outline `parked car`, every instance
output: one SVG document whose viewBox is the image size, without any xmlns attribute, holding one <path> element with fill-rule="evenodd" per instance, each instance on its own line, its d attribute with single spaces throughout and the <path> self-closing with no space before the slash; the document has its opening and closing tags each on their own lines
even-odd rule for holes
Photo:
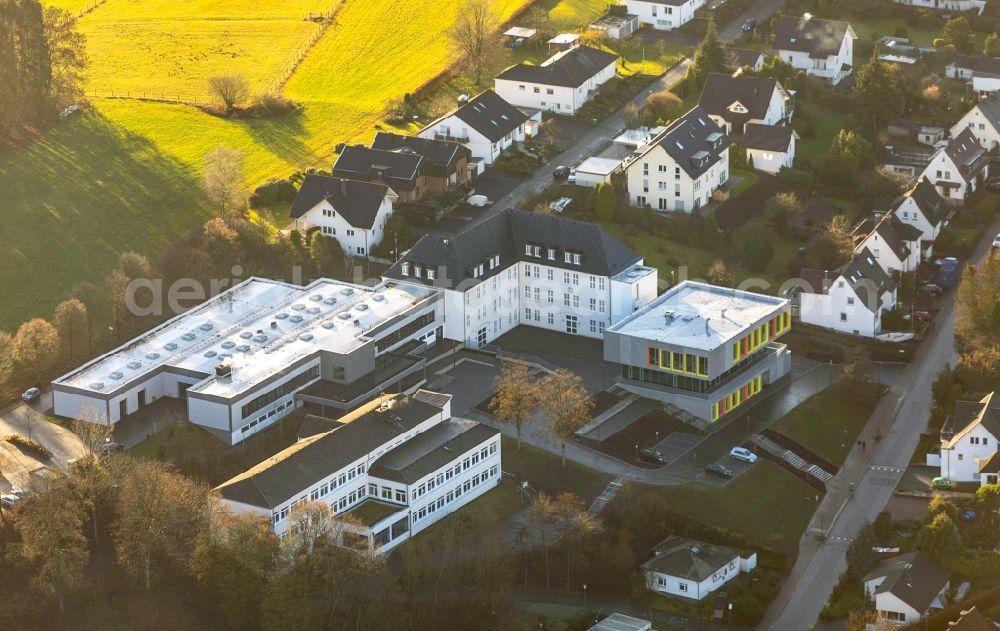
<svg viewBox="0 0 1000 631">
<path fill-rule="evenodd" d="M 960 273 L 960 268 L 958 260 L 952 256 L 939 260 L 939 267 L 935 282 L 939 286 L 946 290 L 953 288 L 957 284 Z"/>
<path fill-rule="evenodd" d="M 0 497 L 0 505 L 5 509 L 11 509 L 22 499 L 18 496 L 13 494 L 7 494 Z"/>
<path fill-rule="evenodd" d="M 525 38 L 521 37 L 516 37 L 509 40 L 508 44 L 510 48 L 519 48 L 524 46 L 525 42 Z"/>
<path fill-rule="evenodd" d="M 115 453 L 119 453 L 124 452 L 125 446 L 121 443 L 111 441 L 113 442 L 108 442 L 101 446 L 100 450 L 100 454 L 106 456 Z"/>
<path fill-rule="evenodd" d="M 757 24 L 757 20 L 754 18 L 749 18 L 743 23 L 742 28 L 743 33 L 750 33 L 755 31 Z"/>
<path fill-rule="evenodd" d="M 470 196 L 467 200 L 468 204 L 475 207 L 483 207 L 487 206 L 489 202 L 487 196 L 479 194 L 475 194 Z"/>
<path fill-rule="evenodd" d="M 571 169 L 569 174 L 567 178 L 567 182 L 570 184 L 575 184 L 576 182 L 576 172 L 575 168 Z"/>
<path fill-rule="evenodd" d="M 932 297 L 936 297 L 944 293 L 944 289 L 938 285 L 933 283 L 926 283 L 918 288 L 919 293 L 928 295 Z"/>
<path fill-rule="evenodd" d="M 666 459 L 663 453 L 658 450 L 650 448 L 641 449 L 639 453 L 640 460 L 656 464 L 666 464 Z"/>
<path fill-rule="evenodd" d="M 956 483 L 948 478 L 939 476 L 934 478 L 933 479 L 931 484 L 934 489 L 939 489 L 948 490 L 956 488 Z"/>
<path fill-rule="evenodd" d="M 562 165 L 555 168 L 553 172 L 553 177 L 556 179 L 566 179 L 570 174 L 571 169 L 567 166 Z"/>
<path fill-rule="evenodd" d="M 930 301 L 926 299 L 920 300 L 919 299 L 913 303 L 912 310 L 912 316 L 914 320 L 924 322 L 930 321 L 931 315 L 931 306 Z"/>
<path fill-rule="evenodd" d="M 741 447 L 733 447 L 730 452 L 730 459 L 736 460 L 751 464 L 755 463 L 758 459 L 757 455 L 748 449 Z"/>
<path fill-rule="evenodd" d="M 562 197 L 557 199 L 550 202 L 549 207 L 553 211 L 561 214 L 572 201 L 572 198 L 566 197 Z"/>
<path fill-rule="evenodd" d="M 733 471 L 721 464 L 714 463 L 707 465 L 704 469 L 706 473 L 717 476 L 721 478 L 727 479 L 732 477 Z"/>
<path fill-rule="evenodd" d="M 21 396 L 22 400 L 26 402 L 31 402 L 38 398 L 41 394 L 40 389 L 36 387 L 32 387 L 25 391 Z"/>
<path fill-rule="evenodd" d="M 1000 233 L 998 233 L 992 242 L 992 248 L 997 249 L 995 248 L 1000 248 Z"/>
</svg>

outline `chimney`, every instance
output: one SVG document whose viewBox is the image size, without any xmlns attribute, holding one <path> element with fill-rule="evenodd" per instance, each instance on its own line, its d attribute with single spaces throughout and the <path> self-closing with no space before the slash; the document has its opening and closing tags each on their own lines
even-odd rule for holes
<svg viewBox="0 0 1000 631">
<path fill-rule="evenodd" d="M 345 195 L 347 194 L 347 192 L 348 184 L 346 179 L 342 179 L 340 180 L 341 186 L 341 193 Z"/>
<path fill-rule="evenodd" d="M 710 336 L 711 334 L 709 325 L 710 321 L 710 318 L 706 318 L 705 321 L 705 326 L 706 336 Z"/>
</svg>

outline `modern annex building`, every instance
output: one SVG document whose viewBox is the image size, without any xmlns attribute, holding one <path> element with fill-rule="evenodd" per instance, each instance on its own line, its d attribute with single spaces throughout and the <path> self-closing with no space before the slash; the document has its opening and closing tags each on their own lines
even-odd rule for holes
<svg viewBox="0 0 1000 631">
<path fill-rule="evenodd" d="M 294 526 L 294 507 L 312 500 L 326 503 L 337 515 L 346 515 L 356 523 L 344 527 L 356 540 L 341 542 L 384 553 L 496 486 L 500 478 L 501 446 L 499 431 L 472 421 L 451 418 L 450 396 L 419 389 L 414 395 L 384 395 L 335 421 L 308 416 L 302 428 L 313 427 L 319 430 L 216 488 L 226 506 L 236 512 L 252 512 L 269 517 L 276 533 L 281 536 Z"/>
<path fill-rule="evenodd" d="M 304 287 L 265 279 L 251 278 L 52 382 L 55 414 L 66 417 L 80 417 L 114 423 L 163 397 L 186 399 L 188 418 L 233 445 L 282 418 L 305 401 L 348 410 L 408 378 L 419 380 L 425 358 L 424 349 L 442 334 L 443 304 L 436 290 L 387 281 L 371 288 L 322 278 Z"/>
<path fill-rule="evenodd" d="M 609 328 L 604 336 L 604 358 L 622 366 L 621 386 L 634 393 L 669 404 L 707 421 L 717 420 L 789 372 L 791 361 L 790 350 L 774 341 L 789 329 L 791 321 L 790 302 L 784 299 L 685 280 L 647 305 Z"/>
</svg>

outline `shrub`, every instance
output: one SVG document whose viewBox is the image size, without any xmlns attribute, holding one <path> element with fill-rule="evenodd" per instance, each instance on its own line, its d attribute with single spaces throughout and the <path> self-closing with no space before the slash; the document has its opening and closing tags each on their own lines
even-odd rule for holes
<svg viewBox="0 0 1000 631">
<path fill-rule="evenodd" d="M 278 93 L 270 92 L 266 92 L 258 95 L 248 109 L 248 111 L 251 115 L 264 118 L 267 117 L 279 116 L 291 112 L 295 107 L 294 102 Z"/>
<path fill-rule="evenodd" d="M 35 441 L 26 437 L 16 434 L 11 434 L 6 437 L 6 441 L 21 448 L 32 452 L 46 459 L 50 459 L 54 456 L 46 447 Z"/>
</svg>

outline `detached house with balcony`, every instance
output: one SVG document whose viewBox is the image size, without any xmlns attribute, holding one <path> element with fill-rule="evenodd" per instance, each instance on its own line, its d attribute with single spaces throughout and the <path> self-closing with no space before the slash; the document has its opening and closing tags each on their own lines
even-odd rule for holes
<svg viewBox="0 0 1000 631">
<path fill-rule="evenodd" d="M 253 513 L 268 517 L 276 534 L 284 537 L 294 526 L 295 508 L 309 501 L 323 503 L 334 513 L 352 518 L 339 535 L 341 545 L 376 553 L 385 553 L 495 487 L 500 479 L 501 448 L 499 431 L 472 421 L 451 418 L 450 404 L 451 396 L 420 390 L 411 396 L 386 394 L 335 421 L 308 417 L 304 424 L 316 429 L 293 445 L 217 487 L 224 506 L 237 513 Z"/>
<path fill-rule="evenodd" d="M 875 337 L 881 333 L 882 314 L 895 308 L 897 296 L 897 284 L 879 265 L 870 251 L 865 248 L 853 256 L 849 262 L 837 270 L 802 269 L 800 276 L 804 283 L 797 293 L 800 320 L 804 323 L 844 333 L 866 337 Z"/>
<path fill-rule="evenodd" d="M 495 91 L 501 98 L 518 107 L 547 111 L 568 115 L 573 115 L 596 94 L 600 86 L 616 76 L 617 56 L 582 44 L 557 53 L 539 65 L 521 63 L 507 68 L 495 78 Z"/>
<path fill-rule="evenodd" d="M 786 299 L 689 281 L 685 281 L 673 287 L 642 308 L 609 328 L 604 335 L 604 360 L 621 366 L 620 387 L 638 395 L 663 402 L 666 408 L 681 410 L 708 422 L 714 422 L 731 412 L 789 373 L 791 352 L 776 340 L 790 329 L 791 305 Z"/>
<path fill-rule="evenodd" d="M 718 73 L 709 73 L 698 104 L 715 123 L 724 128 L 727 134 L 744 134 L 746 125 L 753 123 L 771 126 L 789 125 L 793 112 L 793 98 L 776 79 L 764 77 L 734 76 Z"/>
<path fill-rule="evenodd" d="M 432 122 L 417 134 L 421 138 L 456 142 L 464 146 L 470 151 L 473 158 L 486 165 L 490 165 L 507 149 L 531 135 L 531 124 L 528 117 L 516 107 L 499 96 L 492 90 L 487 90 L 451 112 Z"/>
<path fill-rule="evenodd" d="M 952 210 L 939 195 L 932 184 L 925 178 L 921 176 L 913 188 L 895 200 L 889 209 L 900 221 L 913 226 L 920 231 L 920 246 L 923 259 L 927 259 L 933 256 L 933 244 L 943 227 L 947 226 L 947 219 Z"/>
<path fill-rule="evenodd" d="M 643 258 L 595 224 L 517 210 L 502 212 L 454 237 L 425 236 L 385 274 L 399 282 L 433 286 L 443 289 L 445 306 L 445 337 L 479 349 L 521 324 L 601 340 L 607 327 L 654 299 L 657 289 L 657 271 L 643 265 Z"/>
<path fill-rule="evenodd" d="M 689 213 L 708 204 L 716 191 L 729 179 L 729 153 L 731 141 L 725 130 L 715 123 L 704 109 L 697 106 L 671 123 L 650 142 L 640 147 L 625 163 L 627 189 L 631 203 L 638 207 L 650 206 L 655 210 Z"/>
<path fill-rule="evenodd" d="M 295 220 L 296 227 L 303 230 L 318 228 L 323 235 L 337 240 L 347 255 L 367 257 L 383 238 L 386 223 L 391 215 L 398 196 L 386 183 L 360 181 L 312 174 L 305 177 L 291 208 L 290 217 Z"/>
<path fill-rule="evenodd" d="M 840 21 L 820 19 L 806 15 L 802 17 L 782 16 L 776 29 L 772 47 L 774 54 L 797 69 L 805 71 L 807 74 L 828 80 L 833 84 L 837 84 L 853 72 L 853 41 L 858 37 L 849 23 Z"/>
<path fill-rule="evenodd" d="M 946 421 L 941 431 L 940 454 L 940 476 L 955 482 L 977 483 L 981 485 L 1000 483 L 1000 454 L 998 448 L 1000 437 L 1000 399 L 995 399 L 995 393 L 990 393 L 979 401 L 956 401 L 952 416 Z M 927 464 L 936 464 L 929 456 Z"/>
<path fill-rule="evenodd" d="M 1000 149 L 1000 96 L 994 96 L 981 101 L 972 107 L 951 129 L 951 137 L 958 137 L 965 129 L 969 129 L 975 137 L 983 149 L 994 154 Z"/>
<path fill-rule="evenodd" d="M 681 27 L 692 19 L 696 11 L 706 4 L 706 0 L 625 0 L 626 13 L 638 16 L 640 22 L 658 30 L 671 30 Z"/>
<path fill-rule="evenodd" d="M 875 213 L 872 217 L 861 222 L 855 229 L 852 235 L 855 243 L 855 255 L 867 249 L 883 270 L 890 275 L 894 273 L 904 274 L 914 272 L 919 264 L 921 253 L 921 231 L 912 224 L 902 222 L 893 212 Z"/>
<path fill-rule="evenodd" d="M 960 205 L 987 180 L 989 175 L 990 157 L 986 149 L 981 146 L 971 128 L 965 128 L 946 145 L 935 152 L 922 174 L 937 190 L 941 197 L 951 204 Z"/>
<path fill-rule="evenodd" d="M 901 627 L 908 627 L 914 625 L 935 611 L 942 609 L 948 604 L 947 595 L 950 585 L 950 571 L 922 552 L 916 551 L 879 561 L 864 577 L 864 587 L 866 596 L 874 606 L 878 618 Z"/>
</svg>

